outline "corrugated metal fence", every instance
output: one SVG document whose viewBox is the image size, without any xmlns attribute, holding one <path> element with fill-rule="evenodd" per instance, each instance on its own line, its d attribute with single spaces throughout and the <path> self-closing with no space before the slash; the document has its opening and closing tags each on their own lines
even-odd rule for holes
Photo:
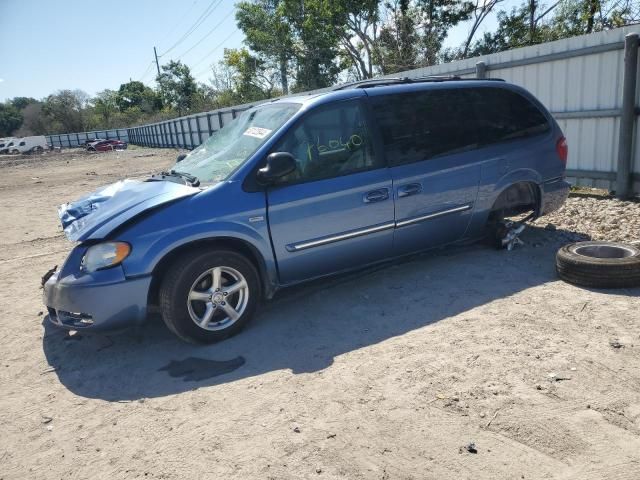
<svg viewBox="0 0 640 480">
<path fill-rule="evenodd" d="M 54 134 L 46 136 L 49 145 L 56 147 L 67 148 L 76 147 L 84 144 L 86 141 L 94 139 L 115 139 L 129 142 L 129 138 L 128 129 L 113 129 L 109 130 L 103 130 L 88 132 L 84 132 L 64 134 Z"/>
<path fill-rule="evenodd" d="M 568 174 L 578 184 L 615 190 L 619 158 L 619 147 L 622 141 L 620 128 L 623 111 L 623 85 L 625 66 L 625 36 L 640 33 L 639 25 L 619 29 L 561 40 L 406 72 L 407 77 L 416 77 L 430 75 L 457 75 L 468 78 L 476 77 L 501 78 L 525 88 L 534 94 L 552 113 L 565 133 L 569 146 Z M 640 89 L 636 86 L 627 103 L 631 106 L 632 116 L 630 123 L 633 134 L 628 135 L 628 143 L 633 184 L 633 191 L 640 194 L 640 148 L 633 146 L 633 136 L 637 139 L 640 132 L 640 124 L 637 120 L 640 101 Z M 638 77 L 640 67 L 637 56 L 632 60 L 634 75 Z M 635 35 L 636 49 L 638 40 Z"/>
<path fill-rule="evenodd" d="M 248 104 L 191 115 L 174 119 L 128 129 L 130 143 L 146 146 L 157 147 L 175 147 L 192 149 L 198 146 L 212 134 L 234 119 L 241 112 L 261 102 L 257 102 L 252 104 Z"/>
<path fill-rule="evenodd" d="M 638 138 L 640 126 L 637 122 L 640 88 L 635 87 L 631 95 L 627 92 L 626 111 L 623 99 L 624 78 L 629 76 L 629 68 L 625 76 L 625 36 L 630 33 L 640 34 L 640 26 L 632 26 L 498 53 L 400 73 L 392 76 L 419 77 L 429 75 L 458 75 L 462 77 L 501 78 L 528 89 L 552 112 L 564 131 L 569 145 L 568 173 L 575 183 L 615 190 L 620 155 L 626 158 L 633 182 L 630 186 L 636 193 L 640 193 L 640 148 L 634 146 L 633 137 Z M 231 108 L 218 110 L 127 129 L 130 143 L 147 146 L 193 148 L 252 105 L 241 105 Z M 626 116 L 629 129 L 620 129 L 624 111 Z M 636 77 L 640 67 L 635 57 L 632 70 Z"/>
</svg>

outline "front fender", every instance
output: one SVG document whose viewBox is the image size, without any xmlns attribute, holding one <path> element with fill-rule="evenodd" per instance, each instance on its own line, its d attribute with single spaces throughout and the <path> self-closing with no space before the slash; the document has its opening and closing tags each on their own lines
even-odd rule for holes
<svg viewBox="0 0 640 480">
<path fill-rule="evenodd" d="M 276 266 L 268 238 L 264 233 L 236 221 L 224 221 L 218 220 L 186 225 L 166 232 L 153 238 L 145 245 L 136 242 L 131 256 L 124 263 L 125 274 L 129 277 L 150 275 L 162 259 L 174 250 L 194 242 L 205 240 L 226 239 L 240 240 L 254 249 L 262 258 L 269 281 L 273 284 L 277 284 Z"/>
</svg>

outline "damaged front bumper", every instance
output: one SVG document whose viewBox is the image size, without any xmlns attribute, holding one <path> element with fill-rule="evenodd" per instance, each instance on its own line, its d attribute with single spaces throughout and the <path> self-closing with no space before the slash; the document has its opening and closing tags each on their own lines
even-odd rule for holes
<svg viewBox="0 0 640 480">
<path fill-rule="evenodd" d="M 50 322 L 59 327 L 76 330 L 84 329 L 101 330 L 121 329 L 139 324 L 145 319 L 147 311 L 147 297 L 151 280 L 151 276 L 132 279 L 126 279 L 122 267 L 117 267 L 88 274 L 67 273 L 63 270 L 50 276 L 43 286 L 43 299 L 48 311 Z"/>
</svg>

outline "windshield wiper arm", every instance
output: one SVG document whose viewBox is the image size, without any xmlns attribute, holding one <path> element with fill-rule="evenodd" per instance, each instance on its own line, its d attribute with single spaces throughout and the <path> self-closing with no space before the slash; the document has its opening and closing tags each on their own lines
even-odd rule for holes
<svg viewBox="0 0 640 480">
<path fill-rule="evenodd" d="M 179 177 L 185 180 L 192 186 L 196 187 L 200 185 L 200 181 L 196 176 L 189 174 L 185 172 L 180 172 L 172 169 L 168 172 L 162 172 L 161 175 Z"/>
</svg>

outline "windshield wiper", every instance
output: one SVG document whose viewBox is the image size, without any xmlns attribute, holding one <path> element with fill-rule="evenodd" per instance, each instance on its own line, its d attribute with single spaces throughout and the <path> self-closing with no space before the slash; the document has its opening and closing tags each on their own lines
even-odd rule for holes
<svg viewBox="0 0 640 480">
<path fill-rule="evenodd" d="M 191 186 L 196 187 L 200 186 L 200 182 L 197 177 L 192 175 L 185 172 L 181 172 L 174 170 L 164 171 L 159 174 L 152 176 L 150 180 L 163 180 L 168 177 L 178 178 L 181 179 Z M 170 178 L 167 179 L 171 182 Z"/>
<path fill-rule="evenodd" d="M 183 178 L 193 186 L 196 187 L 200 185 L 200 181 L 199 180 L 196 176 L 189 174 L 185 172 L 181 172 L 174 170 L 170 170 L 169 174 L 178 176 L 182 178 Z"/>
</svg>

